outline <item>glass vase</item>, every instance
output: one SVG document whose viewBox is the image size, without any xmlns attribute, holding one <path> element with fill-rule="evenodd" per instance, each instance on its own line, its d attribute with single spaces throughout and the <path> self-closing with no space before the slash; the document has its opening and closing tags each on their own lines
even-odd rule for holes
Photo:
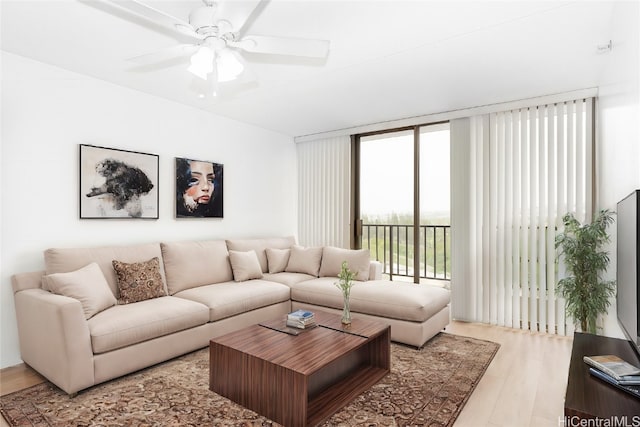
<svg viewBox="0 0 640 427">
<path fill-rule="evenodd" d="M 343 301 L 344 299 L 343 308 L 341 322 L 344 325 L 350 325 L 351 323 L 351 316 L 349 302 L 349 297 L 347 294 L 343 294 Z"/>
</svg>

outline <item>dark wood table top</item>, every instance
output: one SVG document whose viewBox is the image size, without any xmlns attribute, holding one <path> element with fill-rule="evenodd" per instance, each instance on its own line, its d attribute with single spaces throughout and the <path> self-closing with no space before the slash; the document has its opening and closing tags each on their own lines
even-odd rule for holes
<svg viewBox="0 0 640 427">
<path fill-rule="evenodd" d="M 368 342 L 370 338 L 376 337 L 386 331 L 389 326 L 382 323 L 360 319 L 352 319 L 352 324 L 347 327 L 343 326 L 338 315 L 318 311 L 314 313 L 318 326 L 312 329 L 303 331 L 297 335 L 292 335 L 261 325 L 255 325 L 212 339 L 215 342 L 306 375 L 311 374 L 339 356 L 350 352 Z M 263 324 L 276 327 L 280 321 L 284 326 L 285 316 L 281 320 L 277 319 Z"/>
</svg>

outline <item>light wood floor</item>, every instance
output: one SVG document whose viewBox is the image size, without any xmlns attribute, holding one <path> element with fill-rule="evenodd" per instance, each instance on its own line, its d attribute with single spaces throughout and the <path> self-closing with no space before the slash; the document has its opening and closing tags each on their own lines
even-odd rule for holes
<svg viewBox="0 0 640 427">
<path fill-rule="evenodd" d="M 558 427 L 563 413 L 565 390 L 572 342 L 570 338 L 529 332 L 474 323 L 453 322 L 445 330 L 450 333 L 493 341 L 502 344 L 500 349 L 456 421 L 455 427 L 479 426 L 540 427 L 549 426 Z M 3 395 L 42 382 L 42 377 L 23 365 L 0 370 L 0 394 Z M 0 417 L 0 427 L 8 426 L 4 418 Z"/>
<path fill-rule="evenodd" d="M 445 330 L 451 333 L 478 338 L 500 343 L 501 347 L 468 401 L 455 423 L 455 427 L 480 426 L 505 426 L 542 427 L 549 426 L 558 427 L 562 419 L 564 408 L 564 400 L 572 346 L 572 338 L 472 323 L 453 322 Z"/>
</svg>

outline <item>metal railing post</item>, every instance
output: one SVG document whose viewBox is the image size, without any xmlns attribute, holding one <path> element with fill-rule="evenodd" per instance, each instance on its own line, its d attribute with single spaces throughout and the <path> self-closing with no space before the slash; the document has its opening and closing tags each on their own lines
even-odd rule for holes
<svg viewBox="0 0 640 427">
<path fill-rule="evenodd" d="M 390 280 L 393 280 L 393 229 L 393 225 L 389 225 L 389 243 L 390 241 L 389 250 L 389 272 Z M 385 243 L 386 245 L 386 240 Z"/>
</svg>

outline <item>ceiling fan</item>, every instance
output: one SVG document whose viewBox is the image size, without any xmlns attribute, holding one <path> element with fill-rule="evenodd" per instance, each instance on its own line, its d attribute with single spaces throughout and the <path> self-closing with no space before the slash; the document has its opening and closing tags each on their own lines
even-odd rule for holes
<svg viewBox="0 0 640 427">
<path fill-rule="evenodd" d="M 269 0 L 203 0 L 203 5 L 192 10 L 187 21 L 177 18 L 137 0 L 105 0 L 110 4 L 171 31 L 178 38 L 188 42 L 161 51 L 143 55 L 129 59 L 139 62 L 145 62 L 173 57 L 190 56 L 191 63 L 188 69 L 191 73 L 208 83 L 216 94 L 218 83 L 230 81 L 239 77 L 246 67 L 240 52 L 312 58 L 326 58 L 329 51 L 329 41 L 321 40 L 245 34 L 250 21 Z"/>
</svg>

